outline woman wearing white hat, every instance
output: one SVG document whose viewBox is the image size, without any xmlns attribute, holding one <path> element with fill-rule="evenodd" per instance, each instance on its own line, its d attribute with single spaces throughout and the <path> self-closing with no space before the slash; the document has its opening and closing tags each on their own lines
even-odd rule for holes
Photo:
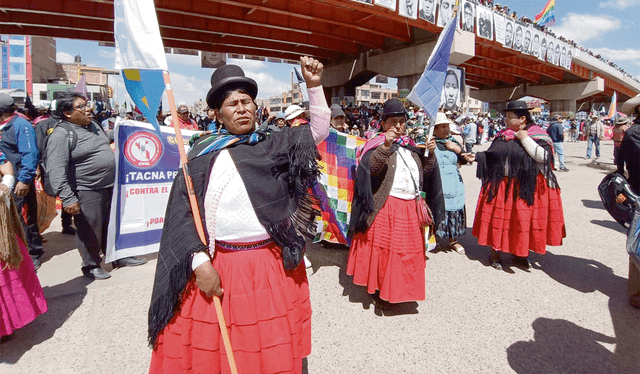
<svg viewBox="0 0 640 374">
<path fill-rule="evenodd" d="M 436 229 L 436 236 L 440 239 L 449 239 L 448 245 L 458 253 L 465 254 L 465 249 L 456 239 L 465 234 L 466 228 L 465 191 L 462 177 L 458 169 L 458 164 L 468 164 L 467 155 L 463 153 L 463 146 L 452 137 L 451 127 L 455 126 L 446 116 L 443 112 L 439 112 L 436 118 L 434 130 L 434 134 L 436 142 L 435 154 L 437 157 L 440 172 L 445 205 L 445 218 Z"/>
</svg>

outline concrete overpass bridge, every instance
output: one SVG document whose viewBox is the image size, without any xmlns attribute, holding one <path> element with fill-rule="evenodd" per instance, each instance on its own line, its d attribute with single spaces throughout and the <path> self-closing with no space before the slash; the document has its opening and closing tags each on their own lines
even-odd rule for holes
<svg viewBox="0 0 640 374">
<path fill-rule="evenodd" d="M 323 61 L 327 67 L 323 84 L 333 96 L 354 95 L 355 87 L 364 83 L 377 74 L 398 77 L 398 89 L 410 89 L 421 73 L 442 29 L 424 20 L 406 18 L 395 11 L 350 0 L 155 0 L 161 34 L 166 47 L 251 55 L 294 60 L 301 55 L 311 55 Z M 467 85 L 472 86 L 471 96 L 489 103 L 496 109 L 510 97 L 535 96 L 552 102 L 552 111 L 576 111 L 581 102 L 607 102 L 616 91 L 621 102 L 640 93 L 640 84 L 607 64 L 585 53 L 575 57 L 569 70 L 504 47 L 496 41 L 479 38 L 475 34 L 458 30 L 452 48 L 451 64 L 465 68 Z M 40 0 L 0 0 L 0 34 L 13 34 L 47 36 L 113 42 L 113 0 L 68 0 L 62 1 Z"/>
</svg>

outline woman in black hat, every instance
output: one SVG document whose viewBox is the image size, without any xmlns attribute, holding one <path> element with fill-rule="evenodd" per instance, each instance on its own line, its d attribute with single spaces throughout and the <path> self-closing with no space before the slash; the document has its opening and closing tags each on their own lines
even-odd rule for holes
<svg viewBox="0 0 640 374">
<path fill-rule="evenodd" d="M 302 258 L 304 250 L 304 236 L 314 237 L 317 200 L 309 191 L 319 175 L 316 145 L 328 135 L 330 111 L 325 101 L 321 80 L 323 65 L 313 58 L 301 57 L 302 71 L 308 87 L 310 102 L 311 126 L 285 127 L 278 132 L 256 131 L 256 104 L 257 86 L 254 80 L 246 77 L 240 66 L 228 65 L 218 68 L 212 75 L 207 101 L 223 128 L 220 132 L 198 139 L 189 153 L 189 167 L 207 238 L 206 245 L 200 241 L 193 220 L 183 174 L 179 173 L 174 181 L 167 208 L 149 314 L 149 343 L 154 346 L 150 373 L 228 373 L 229 369 L 211 296 L 220 296 L 239 373 L 301 373 L 302 359 L 311 353 L 311 311 L 307 278 Z"/>
<path fill-rule="evenodd" d="M 368 141 L 358 155 L 360 160 L 357 171 L 350 223 L 350 234 L 353 238 L 346 273 L 353 276 L 354 284 L 367 286 L 367 292 L 373 295 L 374 303 L 381 309 L 389 308 L 389 304 L 425 300 L 425 248 L 424 233 L 418 222 L 416 192 L 425 191 L 428 203 L 434 213 L 436 228 L 444 216 L 444 203 L 437 160 L 434 152 L 436 145 L 433 139 L 427 143 L 428 157 L 424 157 L 424 150 L 417 148 L 411 139 L 405 135 L 407 116 L 403 103 L 398 98 L 386 101 L 383 109 L 381 127 L 384 132 Z"/>
<path fill-rule="evenodd" d="M 528 258 L 529 250 L 543 255 L 546 251 L 546 245 L 559 246 L 566 235 L 560 191 L 555 175 L 552 171 L 553 164 L 552 142 L 547 133 L 534 123 L 526 103 L 522 101 L 507 102 L 505 114 L 506 129 L 499 132 L 488 151 L 476 153 L 475 159 L 478 163 L 477 175 L 482 181 L 482 188 L 478 201 L 472 234 L 478 238 L 478 244 L 491 247 L 490 260 L 493 267 L 501 271 L 502 267 L 499 252 L 512 253 L 517 266 L 528 269 L 529 265 Z"/>
</svg>

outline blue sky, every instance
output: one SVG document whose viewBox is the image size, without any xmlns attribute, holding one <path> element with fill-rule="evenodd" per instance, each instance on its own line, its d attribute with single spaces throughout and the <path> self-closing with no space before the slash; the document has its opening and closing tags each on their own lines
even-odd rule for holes
<svg viewBox="0 0 640 374">
<path fill-rule="evenodd" d="M 556 21 L 555 32 L 566 37 L 614 62 L 636 77 L 640 77 L 640 0 L 588 0 L 576 1 L 556 0 Z M 167 55 L 176 102 L 191 104 L 198 99 L 204 99 L 210 85 L 209 80 L 212 70 L 201 68 L 199 56 Z M 249 60 L 240 60 L 228 59 L 228 63 L 241 65 L 248 76 L 256 80 L 259 86 L 259 99 L 282 93 L 290 86 L 292 68 L 291 64 L 279 64 Z M 95 42 L 65 39 L 57 39 L 57 62 L 72 62 L 75 55 L 81 55 L 83 64 L 113 68 L 115 59 L 115 49 L 111 47 L 101 47 Z M 499 0 L 501 5 L 509 5 L 510 10 L 533 19 L 538 12 L 544 8 L 547 0 Z M 114 88 L 117 100 L 121 102 L 128 98 L 121 77 L 113 77 L 109 84 Z M 396 79 L 390 79 L 390 86 L 395 87 Z M 166 106 L 166 96 L 164 102 Z"/>
</svg>

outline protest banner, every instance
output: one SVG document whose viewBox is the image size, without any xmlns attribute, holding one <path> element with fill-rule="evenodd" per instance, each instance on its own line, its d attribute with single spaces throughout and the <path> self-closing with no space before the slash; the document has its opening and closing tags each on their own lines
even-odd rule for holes
<svg viewBox="0 0 640 374">
<path fill-rule="evenodd" d="M 173 127 L 160 126 L 161 137 L 151 124 L 128 120 L 118 120 L 114 134 L 117 178 L 114 186 L 107 240 L 106 262 L 112 262 L 121 258 L 156 253 L 159 249 L 159 245 L 167 203 L 174 178 L 179 171 L 180 156 Z M 185 142 L 198 132 L 182 130 Z"/>
</svg>

